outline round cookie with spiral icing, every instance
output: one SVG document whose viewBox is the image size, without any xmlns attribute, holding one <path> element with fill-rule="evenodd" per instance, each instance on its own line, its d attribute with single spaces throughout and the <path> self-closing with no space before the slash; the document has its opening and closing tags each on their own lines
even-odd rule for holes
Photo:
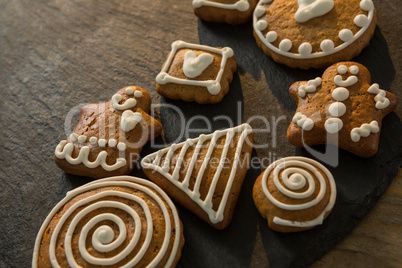
<svg viewBox="0 0 402 268">
<path fill-rule="evenodd" d="M 340 61 L 349 60 L 359 54 L 363 48 L 367 46 L 374 33 L 377 21 L 375 8 L 372 0 L 358 0 L 354 1 L 340 0 L 260 0 L 256 7 L 253 17 L 253 23 L 254 33 L 258 46 L 262 48 L 265 53 L 275 61 L 293 68 L 307 69 L 312 68 L 323 68 Z"/>
<path fill-rule="evenodd" d="M 103 179 L 87 184 L 67 193 L 66 197 L 58 203 L 45 220 L 36 238 L 32 262 L 32 267 L 171 267 L 175 266 L 181 255 L 181 250 L 184 243 L 182 224 L 175 206 L 165 192 L 153 183 L 143 179 L 126 176 Z"/>
<path fill-rule="evenodd" d="M 257 0 L 193 0 L 192 4 L 194 8 L 194 12 L 200 19 L 211 22 L 226 23 L 234 25 L 242 24 L 247 22 L 251 17 L 254 9 L 257 3 Z"/>
<path fill-rule="evenodd" d="M 270 228 L 280 232 L 295 232 L 310 229 L 323 223 L 332 210 L 334 206 L 336 198 L 336 185 L 333 177 L 326 167 L 314 160 L 309 158 L 294 156 L 296 157 L 287 157 L 276 161 L 269 166 L 256 180 L 253 190 L 253 198 L 256 206 L 261 215 L 267 220 Z"/>
</svg>

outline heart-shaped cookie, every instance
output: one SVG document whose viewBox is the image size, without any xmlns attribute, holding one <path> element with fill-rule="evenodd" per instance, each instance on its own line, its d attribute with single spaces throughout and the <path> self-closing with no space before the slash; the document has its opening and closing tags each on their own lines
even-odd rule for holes
<svg viewBox="0 0 402 268">
<path fill-rule="evenodd" d="M 63 170 L 68 173 L 96 178 L 128 174 L 134 169 L 136 161 L 143 146 L 151 139 L 155 138 L 161 133 L 162 127 L 160 123 L 149 115 L 151 100 L 149 93 L 140 87 L 131 86 L 119 90 L 112 98 L 109 102 L 104 103 L 87 105 L 82 108 L 79 122 L 73 131 L 67 139 L 61 141 L 55 150 L 55 162 Z"/>
</svg>

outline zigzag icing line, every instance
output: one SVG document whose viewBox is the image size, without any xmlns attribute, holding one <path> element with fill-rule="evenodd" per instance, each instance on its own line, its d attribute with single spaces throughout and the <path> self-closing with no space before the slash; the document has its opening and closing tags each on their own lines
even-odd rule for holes
<svg viewBox="0 0 402 268">
<path fill-rule="evenodd" d="M 372 133 L 378 133 L 380 129 L 377 121 L 373 120 L 370 124 L 364 123 L 361 127 L 352 129 L 351 134 L 351 138 L 353 142 L 357 142 L 359 141 L 361 137 L 367 137 Z"/>
<path fill-rule="evenodd" d="M 390 102 L 388 98 L 386 98 L 386 93 L 385 91 L 380 89 L 378 84 L 376 83 L 372 85 L 369 87 L 368 92 L 372 94 L 376 94 L 377 95 L 373 98 L 376 102 L 376 103 L 375 107 L 378 109 L 384 109 L 389 106 Z"/>
<path fill-rule="evenodd" d="M 234 128 L 218 131 L 208 135 L 202 135 L 195 139 L 191 139 L 179 144 L 173 144 L 171 147 L 163 149 L 147 156 L 141 162 L 143 168 L 153 169 L 157 171 L 184 192 L 204 210 L 208 214 L 210 221 L 214 224 L 221 222 L 223 219 L 223 215 L 229 194 L 232 187 L 238 164 L 240 160 L 240 154 L 246 138 L 252 131 L 251 125 L 244 124 Z M 212 198 L 223 167 L 223 162 L 226 156 L 231 143 L 236 133 L 241 132 L 237 146 L 231 171 L 221 201 L 217 210 L 213 210 Z M 219 161 L 219 165 L 215 173 L 206 197 L 203 201 L 200 198 L 200 194 L 199 190 L 204 173 L 216 144 L 217 140 L 226 135 L 226 139 L 221 156 Z M 195 181 L 194 189 L 190 192 L 189 185 L 189 181 L 198 157 L 199 152 L 206 140 L 211 140 L 209 147 L 199 172 Z M 195 148 L 188 167 L 184 180 L 179 183 L 179 173 L 184 160 L 184 156 L 188 148 L 194 144 L 196 144 Z M 172 175 L 168 173 L 171 159 L 175 150 L 182 148 L 174 169 Z M 159 167 L 162 157 L 166 152 L 165 162 L 163 167 Z"/>
</svg>

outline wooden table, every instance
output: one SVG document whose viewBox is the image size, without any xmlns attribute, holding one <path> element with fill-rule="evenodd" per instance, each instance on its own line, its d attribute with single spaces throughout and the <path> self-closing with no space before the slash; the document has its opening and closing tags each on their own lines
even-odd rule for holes
<svg viewBox="0 0 402 268">
<path fill-rule="evenodd" d="M 155 78 L 169 50 L 171 42 L 178 39 L 198 43 L 203 41 L 203 36 L 199 35 L 199 28 L 209 28 L 214 35 L 212 24 L 203 24 L 192 12 L 191 1 L 175 0 L 137 0 L 133 1 L 111 0 L 106 1 L 84 0 L 11 0 L 0 0 L 0 88 L 1 92 L 0 111 L 2 122 L 0 141 L 1 151 L 0 162 L 3 162 L 0 173 L 4 189 L 21 187 L 21 195 L 15 197 L 29 200 L 29 195 L 38 194 L 32 179 L 53 177 L 63 183 L 62 173 L 52 162 L 54 146 L 65 137 L 63 129 L 64 118 L 70 109 L 80 103 L 107 101 L 117 89 L 130 84 L 140 86 L 150 91 L 155 104 L 161 99 L 155 92 Z M 357 267 L 402 266 L 402 170 L 398 174 L 387 191 L 375 207 L 350 234 L 350 235 L 312 267 Z M 389 0 L 374 0 L 378 13 L 378 26 L 388 48 L 390 59 L 395 70 L 394 79 L 388 82 L 389 88 L 401 101 L 402 91 L 401 47 L 400 42 L 402 19 L 399 1 Z M 47 194 L 42 210 L 31 211 L 31 215 L 18 215 L 28 225 L 35 223 L 32 228 L 38 228 L 38 219 L 43 219 L 56 201 L 57 189 L 46 189 L 38 192 Z M 27 256 L 32 250 L 34 239 L 31 235 L 8 247 L 7 252 L 0 248 L 0 267 L 5 259 Z M 252 108 L 245 106 L 243 119 L 258 111 L 268 116 L 272 109 L 280 109 L 288 119 L 294 109 L 285 109 L 268 90 L 267 95 L 272 98 L 271 108 Z M 264 78 L 256 79 L 239 65 L 239 75 L 243 89 L 267 86 Z M 268 261 L 259 238 L 257 236 L 250 267 L 266 267 Z M 282 155 L 294 155 L 294 148 L 287 143 L 284 136 L 278 138 Z M 9 211 L 20 211 L 0 191 L 0 202 L 10 202 Z M 244 95 L 245 103 L 258 102 L 258 96 Z M 286 120 L 277 129 L 284 134 L 288 124 Z M 235 36 L 238 29 L 251 28 L 251 23 L 232 29 Z M 402 117 L 402 104 L 395 109 L 398 116 Z M 19 262 L 27 267 L 30 260 L 26 258 Z M 267 153 L 257 149 L 257 153 L 261 158 Z M 259 142 L 265 141 L 263 136 L 255 136 Z M 26 178 L 24 186 L 18 178 Z M 9 226 L 12 234 L 16 227 Z M 3 210 L 2 216 L 9 215 Z"/>
</svg>

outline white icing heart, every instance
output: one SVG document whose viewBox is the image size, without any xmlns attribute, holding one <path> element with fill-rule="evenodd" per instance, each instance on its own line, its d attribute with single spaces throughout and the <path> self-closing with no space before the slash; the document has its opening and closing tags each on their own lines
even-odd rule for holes
<svg viewBox="0 0 402 268">
<path fill-rule="evenodd" d="M 202 73 L 213 61 L 213 57 L 212 55 L 208 53 L 204 53 L 197 56 L 197 54 L 193 51 L 187 51 L 184 56 L 183 71 L 186 76 L 190 78 L 194 78 L 202 74 Z"/>
<path fill-rule="evenodd" d="M 122 113 L 121 122 L 121 127 L 124 132 L 126 132 L 130 131 L 135 128 L 136 125 L 141 121 L 142 117 L 141 113 L 130 111 L 132 110 L 127 110 Z"/>
<path fill-rule="evenodd" d="M 321 16 L 329 12 L 334 6 L 334 1 L 332 0 L 298 0 L 298 3 L 299 7 L 295 15 L 295 18 L 297 22 L 302 23 L 316 17 Z"/>
</svg>

